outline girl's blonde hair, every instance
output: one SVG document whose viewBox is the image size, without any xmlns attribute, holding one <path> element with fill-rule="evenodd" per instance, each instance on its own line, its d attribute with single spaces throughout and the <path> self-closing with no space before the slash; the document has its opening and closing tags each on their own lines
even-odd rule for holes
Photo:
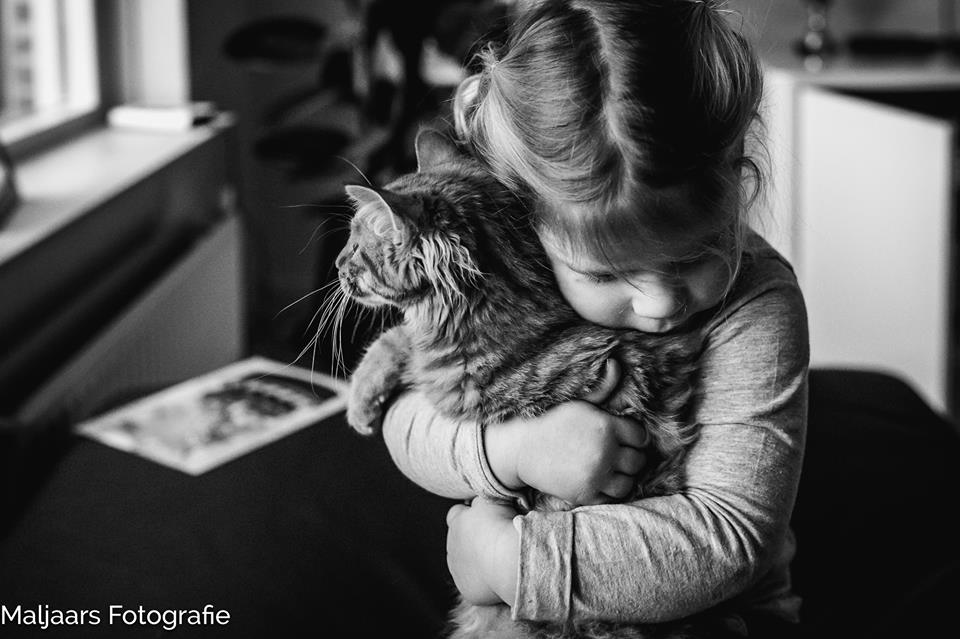
<svg viewBox="0 0 960 639">
<path fill-rule="evenodd" d="M 629 239 L 639 237 L 666 242 L 707 228 L 718 246 L 730 247 L 731 280 L 739 266 L 744 213 L 751 195 L 759 190 L 761 172 L 743 144 L 751 124 L 757 117 L 762 90 L 762 73 L 750 44 L 729 23 L 719 2 L 712 0 L 543 0 L 530 3 L 516 18 L 502 47 L 489 46 L 479 54 L 479 72 L 462 83 L 454 103 L 455 124 L 462 139 L 509 186 L 531 194 L 538 223 L 554 237 L 597 256 L 630 250 Z"/>
</svg>

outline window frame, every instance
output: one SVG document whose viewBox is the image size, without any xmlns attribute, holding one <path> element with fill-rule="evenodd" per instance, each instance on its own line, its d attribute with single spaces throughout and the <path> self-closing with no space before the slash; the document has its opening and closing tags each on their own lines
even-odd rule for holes
<svg viewBox="0 0 960 639">
<path fill-rule="evenodd" d="M 116 22 L 109 17 L 110 11 L 115 11 L 114 0 L 91 0 L 95 41 L 94 59 L 96 79 L 91 102 L 85 105 L 64 105 L 58 108 L 44 109 L 35 114 L 25 116 L 3 127 L 3 141 L 15 163 L 43 149 L 51 147 L 95 126 L 103 121 L 105 89 L 109 90 L 110 81 L 104 72 L 105 64 L 116 53 L 109 44 L 110 38 L 102 37 L 108 24 Z"/>
<path fill-rule="evenodd" d="M 96 61 L 99 102 L 90 109 L 65 116 L 57 122 L 16 139 L 3 141 L 15 163 L 69 141 L 83 134 L 105 125 L 107 111 L 120 104 L 154 99 L 174 86 L 174 94 L 169 99 L 189 100 L 190 82 L 187 43 L 186 0 L 93 0 L 96 37 Z M 159 37 L 154 28 L 158 23 L 171 30 L 166 37 Z M 183 50 L 171 56 L 169 46 L 170 41 L 181 44 Z"/>
</svg>

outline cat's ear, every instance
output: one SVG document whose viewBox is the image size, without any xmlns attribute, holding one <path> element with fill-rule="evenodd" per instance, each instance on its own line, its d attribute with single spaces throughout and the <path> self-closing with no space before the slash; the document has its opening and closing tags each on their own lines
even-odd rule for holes
<svg viewBox="0 0 960 639">
<path fill-rule="evenodd" d="M 368 205 L 373 205 L 383 201 L 381 196 L 373 189 L 358 185 L 346 185 L 345 190 L 352 203 L 358 208 Z"/>
<path fill-rule="evenodd" d="M 380 219 L 384 224 L 378 226 L 388 233 L 387 228 L 391 229 L 394 241 L 399 243 L 404 241 L 409 235 L 411 227 L 416 228 L 423 215 L 423 203 L 416 199 L 387 190 L 378 190 L 358 185 L 346 185 L 345 190 L 356 212 L 364 210 L 371 214 L 374 219 Z M 389 227 L 385 226 L 388 220 Z"/>
<path fill-rule="evenodd" d="M 426 171 L 437 167 L 441 165 L 459 161 L 461 153 L 450 139 L 436 130 L 425 128 L 418 132 L 415 142 L 416 155 L 418 164 L 418 171 Z"/>
<path fill-rule="evenodd" d="M 389 209 L 390 207 L 380 193 L 374 189 L 358 185 L 346 185 L 345 190 L 356 211 L 365 207 L 381 207 Z"/>
<path fill-rule="evenodd" d="M 413 222 L 419 221 L 423 213 L 423 203 L 417 198 L 401 194 L 385 189 L 376 189 L 359 185 L 346 185 L 345 190 L 356 210 L 368 206 L 387 211 Z"/>
</svg>

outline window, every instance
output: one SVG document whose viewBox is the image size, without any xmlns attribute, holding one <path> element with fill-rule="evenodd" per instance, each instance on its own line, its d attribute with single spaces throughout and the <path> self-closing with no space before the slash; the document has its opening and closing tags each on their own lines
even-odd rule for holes
<svg viewBox="0 0 960 639">
<path fill-rule="evenodd" d="M 0 0 L 0 138 L 7 143 L 13 143 L 95 110 L 99 104 L 94 7 L 94 0 Z"/>
</svg>

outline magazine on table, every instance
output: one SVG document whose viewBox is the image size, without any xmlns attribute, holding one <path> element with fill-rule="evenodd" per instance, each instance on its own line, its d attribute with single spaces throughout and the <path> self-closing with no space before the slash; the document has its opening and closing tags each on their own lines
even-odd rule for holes
<svg viewBox="0 0 960 639">
<path fill-rule="evenodd" d="M 198 475 L 345 409 L 347 382 L 301 367 L 261 357 L 251 357 L 175 385 L 124 405 L 77 425 L 76 432 L 115 448 L 141 456 L 192 475 Z"/>
</svg>

